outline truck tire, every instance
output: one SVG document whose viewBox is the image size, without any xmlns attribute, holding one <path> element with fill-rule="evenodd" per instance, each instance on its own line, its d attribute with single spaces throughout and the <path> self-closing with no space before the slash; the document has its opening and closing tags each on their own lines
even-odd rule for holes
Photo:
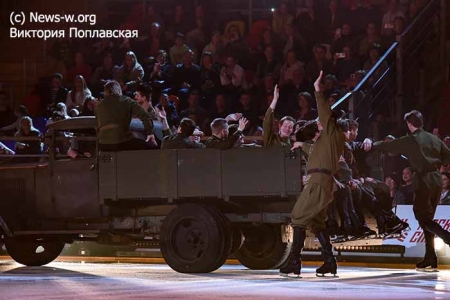
<svg viewBox="0 0 450 300">
<path fill-rule="evenodd" d="M 161 227 L 160 238 L 160 244 L 161 252 L 167 264 L 174 270 L 181 273 L 208 273 L 213 271 L 221 266 L 229 254 L 231 247 L 231 238 L 226 233 L 226 226 L 224 226 L 224 221 L 216 211 L 205 206 L 194 204 L 186 204 L 173 209 L 164 220 Z"/>
<path fill-rule="evenodd" d="M 235 256 L 241 264 L 250 269 L 257 270 L 274 269 L 279 267 L 287 260 L 291 247 L 291 243 L 283 243 L 281 235 L 281 225 L 276 225 L 265 224 L 257 226 L 247 225 L 240 226 L 245 238 L 245 241 L 241 248 L 235 253 Z"/>
<path fill-rule="evenodd" d="M 21 264 L 28 266 L 40 266 L 45 265 L 55 260 L 61 253 L 65 245 L 65 243 L 57 241 L 35 240 L 28 240 L 13 238 L 6 238 L 5 241 L 5 246 L 8 253 L 12 259 Z"/>
<path fill-rule="evenodd" d="M 233 246 L 232 231 L 231 224 L 224 214 L 219 210 L 215 207 L 209 206 L 207 208 L 216 219 L 221 220 L 221 233 L 220 235 L 224 238 L 220 240 L 223 242 L 223 250 L 221 254 L 217 258 L 217 263 L 212 268 L 210 272 L 214 271 L 220 268 L 224 264 L 231 253 Z"/>
</svg>

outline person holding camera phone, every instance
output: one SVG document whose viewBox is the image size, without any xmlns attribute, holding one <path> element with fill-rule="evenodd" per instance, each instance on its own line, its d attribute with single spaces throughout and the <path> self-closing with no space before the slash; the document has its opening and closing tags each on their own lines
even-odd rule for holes
<svg viewBox="0 0 450 300">
<path fill-rule="evenodd" d="M 354 77 L 355 72 L 361 68 L 361 63 L 357 59 L 353 58 L 353 52 L 351 46 L 345 45 L 343 49 L 342 53 L 335 53 L 334 57 L 333 66 L 333 73 L 336 74 L 340 87 L 346 84 L 344 83 L 353 75 Z"/>
</svg>

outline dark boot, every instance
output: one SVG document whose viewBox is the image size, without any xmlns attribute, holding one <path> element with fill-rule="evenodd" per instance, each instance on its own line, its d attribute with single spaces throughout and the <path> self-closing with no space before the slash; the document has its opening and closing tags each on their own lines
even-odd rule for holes
<svg viewBox="0 0 450 300">
<path fill-rule="evenodd" d="M 386 226 L 386 232 L 388 235 L 391 234 L 396 234 L 394 233 L 400 234 L 403 232 L 402 231 L 406 230 L 409 228 L 409 224 L 401 220 L 394 214 L 389 218 L 387 219 Z"/>
<path fill-rule="evenodd" d="M 338 274 L 337 273 L 337 265 L 334 255 L 333 257 L 332 245 L 330 239 L 330 238 L 325 230 L 318 232 L 316 235 L 321 245 L 324 264 L 316 270 L 316 276 L 322 277 L 326 274 L 330 273 L 334 275 Z"/>
<path fill-rule="evenodd" d="M 373 230 L 368 227 L 367 224 L 362 224 L 360 228 L 361 231 L 364 237 L 371 236 L 375 236 L 377 233 Z"/>
<path fill-rule="evenodd" d="M 420 261 L 416 264 L 416 269 L 422 271 L 436 271 L 438 266 L 437 257 L 435 253 L 434 242 L 435 235 L 430 232 L 426 230 L 424 230 L 425 240 L 425 245 L 426 251 L 424 259 Z"/>
<path fill-rule="evenodd" d="M 301 252 L 303 248 L 306 237 L 306 230 L 300 227 L 294 227 L 292 247 L 286 265 L 280 268 L 280 276 L 287 276 L 292 273 L 298 277 L 301 273 Z"/>
</svg>

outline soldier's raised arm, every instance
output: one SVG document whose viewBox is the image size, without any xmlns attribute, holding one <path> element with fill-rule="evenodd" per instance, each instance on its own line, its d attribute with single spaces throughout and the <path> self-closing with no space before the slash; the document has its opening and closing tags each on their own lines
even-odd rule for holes
<svg viewBox="0 0 450 300">
<path fill-rule="evenodd" d="M 271 142 L 271 139 L 273 139 L 274 131 L 273 133 L 274 112 L 278 101 L 279 95 L 279 90 L 278 85 L 276 85 L 274 91 L 274 97 L 265 115 L 263 123 L 263 140 L 264 146 L 269 146 Z"/>
<path fill-rule="evenodd" d="M 322 79 L 323 75 L 323 71 L 321 71 L 319 76 L 316 80 L 314 84 L 316 101 L 317 105 L 319 120 L 319 121 L 322 125 L 324 133 L 325 132 L 329 129 L 328 126 L 330 121 L 332 117 L 332 112 L 331 107 L 329 103 L 321 91 L 320 86 Z"/>
</svg>

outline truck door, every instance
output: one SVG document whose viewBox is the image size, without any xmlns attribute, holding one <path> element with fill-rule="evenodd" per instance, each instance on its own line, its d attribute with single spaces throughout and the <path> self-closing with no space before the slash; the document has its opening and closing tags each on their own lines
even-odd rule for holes
<svg viewBox="0 0 450 300">
<path fill-rule="evenodd" d="M 79 149 L 80 156 L 75 158 L 67 155 L 67 147 L 57 141 L 53 145 L 55 148 L 51 157 L 51 191 L 53 207 L 53 217 L 60 218 L 67 218 L 84 217 L 89 218 L 101 216 L 101 209 L 98 194 L 98 174 L 96 141 L 92 140 L 96 138 L 83 136 L 81 137 L 75 137 L 75 143 L 73 137 L 69 139 L 71 146 Z M 86 152 L 86 157 L 82 154 Z"/>
</svg>

